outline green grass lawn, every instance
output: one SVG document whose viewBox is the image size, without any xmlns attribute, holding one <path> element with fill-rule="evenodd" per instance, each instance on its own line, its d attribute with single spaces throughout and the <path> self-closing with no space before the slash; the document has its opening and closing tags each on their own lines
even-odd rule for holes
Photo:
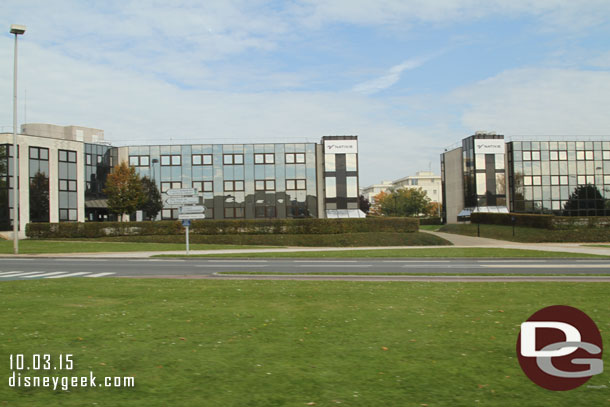
<svg viewBox="0 0 610 407">
<path fill-rule="evenodd" d="M 605 343 L 610 342 L 610 285 L 596 283 L 399 283 L 110 279 L 68 279 L 64 280 L 11 281 L 0 284 L 0 305 L 5 313 L 0 321 L 0 349 L 4 361 L 0 365 L 0 406 L 296 406 L 526 406 L 594 406 L 608 404 L 608 372 L 594 377 L 581 388 L 568 392 L 549 392 L 530 382 L 521 371 L 514 351 L 520 324 L 541 307 L 562 303 L 583 309 L 598 325 Z M 69 392 L 40 389 L 14 389 L 7 386 L 9 354 L 25 354 L 28 361 L 36 353 L 73 354 L 75 370 L 55 372 L 51 375 L 82 375 L 135 377 L 135 389 L 73 389 Z"/>
<path fill-rule="evenodd" d="M 479 224 L 479 228 L 480 237 L 528 243 L 553 242 L 610 242 L 610 228 L 597 228 L 574 230 L 552 230 L 536 228 L 522 227 L 515 227 L 515 235 L 513 236 L 513 226 Z M 477 236 L 477 224 L 449 224 L 444 226 L 438 231 L 449 233 L 460 234 L 470 236 Z"/>
<path fill-rule="evenodd" d="M 343 250 L 300 252 L 273 252 L 194 255 L 188 257 L 266 258 L 607 258 L 607 256 L 562 252 L 553 252 L 530 250 L 495 248 L 465 248 L 438 247 L 434 248 L 384 249 Z M 153 257 L 186 257 L 182 255 L 156 255 Z"/>
<path fill-rule="evenodd" d="M 94 240 L 75 241 L 63 240 L 58 241 L 36 240 L 21 240 L 19 243 L 19 254 L 67 253 L 109 252 L 161 251 L 185 250 L 185 244 L 173 243 L 145 243 L 123 242 L 106 242 Z M 227 245 L 201 244 L 190 244 L 191 250 L 241 249 L 244 248 L 261 248 L 261 246 Z M 0 254 L 13 254 L 13 242 L 2 240 L 0 243 Z"/>
</svg>

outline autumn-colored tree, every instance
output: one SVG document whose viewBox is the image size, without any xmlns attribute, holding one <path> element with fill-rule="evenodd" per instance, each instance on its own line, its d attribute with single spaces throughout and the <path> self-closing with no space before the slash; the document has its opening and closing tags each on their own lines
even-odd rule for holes
<svg viewBox="0 0 610 407">
<path fill-rule="evenodd" d="M 381 204 L 386 198 L 389 194 L 384 191 L 380 191 L 377 195 L 373 196 L 368 214 L 372 216 L 381 216 L 382 214 L 381 208 Z"/>
<path fill-rule="evenodd" d="M 427 214 L 430 209 L 430 199 L 422 188 L 401 188 L 403 189 L 391 190 L 386 193 L 380 193 L 375 198 L 375 205 L 378 206 L 381 215 L 398 217 L 413 216 L 417 216 L 421 214 Z"/>
<path fill-rule="evenodd" d="M 108 196 L 108 209 L 112 212 L 117 214 L 120 220 L 123 214 L 129 214 L 139 209 L 145 201 L 145 197 L 143 192 L 142 183 L 139 176 L 136 172 L 134 167 L 130 167 L 125 161 L 114 167 L 112 172 L 107 176 L 106 185 L 103 192 Z"/>
</svg>

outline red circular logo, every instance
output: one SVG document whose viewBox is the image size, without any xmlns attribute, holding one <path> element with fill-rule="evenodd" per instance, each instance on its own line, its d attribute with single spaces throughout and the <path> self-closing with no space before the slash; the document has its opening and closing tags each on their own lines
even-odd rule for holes
<svg viewBox="0 0 610 407">
<path fill-rule="evenodd" d="M 517 342 L 517 356 L 522 369 L 529 379 L 538 385 L 548 390 L 561 391 L 569 390 L 579 387 L 590 379 L 594 375 L 599 374 L 603 371 L 602 350 L 602 340 L 601 335 L 596 325 L 590 317 L 580 310 L 573 307 L 561 305 L 556 305 L 541 309 L 532 315 L 526 322 L 522 323 Z"/>
</svg>

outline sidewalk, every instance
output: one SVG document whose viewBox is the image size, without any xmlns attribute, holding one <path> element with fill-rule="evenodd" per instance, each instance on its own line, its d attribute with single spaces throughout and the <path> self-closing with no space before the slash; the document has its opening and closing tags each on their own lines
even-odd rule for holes
<svg viewBox="0 0 610 407">
<path fill-rule="evenodd" d="M 451 242 L 454 246 L 395 246 L 381 247 L 377 246 L 371 247 L 293 247 L 269 249 L 236 249 L 214 250 L 191 250 L 190 254 L 194 255 L 205 254 L 258 253 L 307 252 L 332 251 L 345 251 L 398 249 L 447 248 L 498 248 L 532 250 L 555 252 L 564 252 L 610 256 L 610 247 L 589 247 L 576 243 L 522 243 L 445 233 L 426 231 L 421 231 L 435 235 Z M 150 252 L 122 252 L 100 253 L 69 253 L 4 256 L 13 258 L 18 257 L 97 258 L 149 258 L 155 255 L 167 254 L 174 255 L 185 255 L 185 250 L 180 251 Z"/>
</svg>

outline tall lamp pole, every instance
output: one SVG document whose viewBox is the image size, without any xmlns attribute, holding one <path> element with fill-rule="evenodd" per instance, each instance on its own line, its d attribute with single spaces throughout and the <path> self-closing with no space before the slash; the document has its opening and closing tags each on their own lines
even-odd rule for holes
<svg viewBox="0 0 610 407">
<path fill-rule="evenodd" d="M 10 33 L 15 35 L 14 48 L 14 58 L 13 105 L 13 231 L 14 255 L 19 253 L 18 225 L 19 221 L 19 203 L 18 172 L 17 159 L 18 155 L 17 134 L 17 82 L 18 52 L 17 39 L 18 35 L 22 35 L 26 32 L 26 27 L 21 25 L 11 25 L 10 29 Z"/>
</svg>

